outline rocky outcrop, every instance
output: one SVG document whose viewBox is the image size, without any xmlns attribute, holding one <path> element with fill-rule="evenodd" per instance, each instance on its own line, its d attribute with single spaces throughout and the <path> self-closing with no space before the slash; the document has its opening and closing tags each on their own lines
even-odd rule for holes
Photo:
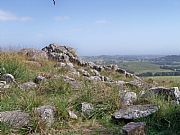
<svg viewBox="0 0 180 135">
<path fill-rule="evenodd" d="M 116 120 L 129 120 L 136 119 L 148 116 L 158 111 L 159 110 L 158 106 L 154 105 L 132 105 L 134 106 L 130 106 L 126 108 L 121 109 L 118 111 L 114 113 L 113 118 Z"/>
<path fill-rule="evenodd" d="M 28 125 L 30 121 L 30 117 L 28 113 L 23 112 L 19 110 L 15 111 L 12 111 L 0 112 L 0 122 L 7 124 L 7 125 L 12 127 L 15 128 L 21 128 Z"/>
<path fill-rule="evenodd" d="M 50 45 L 45 47 L 45 48 L 42 49 L 42 51 L 46 52 L 49 58 L 60 62 L 69 62 L 69 61 L 73 63 L 79 63 L 77 55 L 75 49 L 74 49 L 70 47 L 65 46 L 61 46 L 54 44 L 50 44 Z"/>
</svg>

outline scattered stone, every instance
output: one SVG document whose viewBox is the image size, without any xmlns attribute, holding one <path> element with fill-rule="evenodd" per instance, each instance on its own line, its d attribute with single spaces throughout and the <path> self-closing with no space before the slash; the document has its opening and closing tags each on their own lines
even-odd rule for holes
<svg viewBox="0 0 180 135">
<path fill-rule="evenodd" d="M 94 77 L 95 76 L 100 76 L 100 74 L 97 70 L 93 69 L 90 70 Z"/>
<path fill-rule="evenodd" d="M 88 116 L 92 114 L 90 113 L 92 113 L 94 109 L 93 105 L 89 103 L 84 102 L 82 103 L 81 104 L 81 109 L 83 114 Z"/>
<path fill-rule="evenodd" d="M 125 74 L 126 72 L 126 70 L 119 68 L 115 70 L 117 71 L 116 72 L 120 73 L 121 74 Z"/>
<path fill-rule="evenodd" d="M 100 76 L 101 80 L 102 81 L 107 82 L 105 81 L 110 81 L 111 79 L 105 76 Z"/>
<path fill-rule="evenodd" d="M 121 97 L 121 102 L 122 106 L 126 106 L 133 105 L 133 103 L 137 101 L 137 96 L 135 92 L 127 92 L 124 94 L 120 95 Z"/>
<path fill-rule="evenodd" d="M 61 67 L 62 68 L 66 66 L 66 64 L 62 62 L 57 62 L 59 63 L 55 63 L 57 64 L 53 67 Z"/>
<path fill-rule="evenodd" d="M 4 74 L 3 76 L 2 74 L 1 80 L 6 81 L 8 83 L 9 83 L 15 82 L 15 79 L 13 75 L 9 74 Z"/>
<path fill-rule="evenodd" d="M 67 77 L 69 76 L 64 76 L 64 81 L 68 83 L 73 87 L 71 88 L 78 89 L 79 89 L 81 85 L 80 83 L 73 78 Z"/>
<path fill-rule="evenodd" d="M 40 76 L 40 75 L 35 78 L 35 83 L 39 83 L 38 84 L 47 80 L 46 79 L 44 76 Z"/>
<path fill-rule="evenodd" d="M 87 79 L 94 81 L 101 81 L 101 78 L 98 76 L 91 76 Z"/>
<path fill-rule="evenodd" d="M 72 119 L 78 119 L 77 115 L 72 111 L 68 111 L 69 117 Z"/>
<path fill-rule="evenodd" d="M 37 88 L 37 84 L 33 82 L 28 82 L 21 84 L 19 87 L 23 90 L 28 90 L 32 89 Z"/>
<path fill-rule="evenodd" d="M 146 124 L 143 122 L 131 122 L 126 125 L 124 126 L 123 127 L 122 129 L 123 135 L 146 135 Z"/>
<path fill-rule="evenodd" d="M 30 118 L 28 113 L 22 112 L 19 110 L 15 111 L 12 111 L 0 112 L 0 122 L 4 123 L 14 128 L 21 128 L 28 125 L 30 121 L 29 118 Z"/>
<path fill-rule="evenodd" d="M 55 117 L 56 109 L 54 106 L 46 105 L 48 106 L 43 106 L 39 107 L 34 110 L 35 114 L 39 117 L 41 121 L 45 123 L 47 127 L 51 127 L 51 126 L 54 122 L 55 118 L 53 117 Z"/>
<path fill-rule="evenodd" d="M 167 96 L 171 97 L 173 101 L 174 100 L 177 101 L 178 104 L 180 101 L 180 92 L 178 88 L 178 87 L 169 88 L 161 87 L 156 87 L 152 88 L 149 90 L 155 94 Z"/>
<path fill-rule="evenodd" d="M 0 81 L 0 89 L 6 89 L 10 88 L 10 85 L 5 82 L 7 81 Z"/>
<path fill-rule="evenodd" d="M 148 116 L 158 111 L 159 109 L 159 107 L 155 105 L 134 105 L 123 109 L 121 109 L 118 111 L 114 113 L 113 118 L 116 120 L 129 120 L 136 119 Z"/>
<path fill-rule="evenodd" d="M 84 76 L 89 77 L 91 75 L 88 73 L 89 72 L 83 69 L 79 69 L 78 71 Z"/>
</svg>

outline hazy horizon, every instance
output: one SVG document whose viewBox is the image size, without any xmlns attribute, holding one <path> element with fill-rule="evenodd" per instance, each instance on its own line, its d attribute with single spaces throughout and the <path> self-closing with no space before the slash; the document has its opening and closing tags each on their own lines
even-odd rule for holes
<svg viewBox="0 0 180 135">
<path fill-rule="evenodd" d="M 68 45 L 77 49 L 80 56 L 115 55 L 180 55 L 180 41 L 178 36 L 180 33 L 180 0 L 153 0 L 149 1 L 139 0 L 126 0 L 128 1 L 120 0 L 85 0 L 56 0 L 56 4 L 54 7 L 52 0 L 32 0 L 28 1 L 18 0 L 14 1 L 10 0 L 0 1 L 0 47 L 3 48 L 10 46 L 10 48 L 15 47 L 43 48 L 45 46 L 51 43 L 55 43 L 64 45 Z"/>
</svg>

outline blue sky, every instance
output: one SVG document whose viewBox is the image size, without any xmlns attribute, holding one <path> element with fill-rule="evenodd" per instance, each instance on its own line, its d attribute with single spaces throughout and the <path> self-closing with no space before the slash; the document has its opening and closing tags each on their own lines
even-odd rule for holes
<svg viewBox="0 0 180 135">
<path fill-rule="evenodd" d="M 57 43 L 65 45 L 69 45 L 77 49 L 80 55 L 99 55 L 104 54 L 113 55 L 117 54 L 122 55 L 153 54 L 180 54 L 180 0 L 56 0 L 56 6 L 54 6 L 51 0 L 0 0 L 0 47 L 8 46 L 13 47 L 19 46 L 22 47 L 34 47 L 41 48 L 51 43 Z"/>
</svg>

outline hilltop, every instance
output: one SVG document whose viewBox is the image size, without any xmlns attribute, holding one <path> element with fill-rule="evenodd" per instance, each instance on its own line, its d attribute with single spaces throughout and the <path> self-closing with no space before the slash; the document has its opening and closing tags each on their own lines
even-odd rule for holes
<svg viewBox="0 0 180 135">
<path fill-rule="evenodd" d="M 104 135 L 131 134 L 136 130 L 135 135 L 140 133 L 145 134 L 146 130 L 148 135 L 161 134 L 180 134 L 179 128 L 180 110 L 179 102 L 180 98 L 179 83 L 175 82 L 171 82 L 167 83 L 163 82 L 159 82 L 152 79 L 145 79 L 129 72 L 115 64 L 111 63 L 108 65 L 99 64 L 89 61 L 82 60 L 78 55 L 75 49 L 67 46 L 58 45 L 54 44 L 50 44 L 41 50 L 32 49 L 23 49 L 18 52 L 0 52 L 0 71 L 1 75 L 0 88 L 1 99 L 0 104 L 0 117 L 1 133 L 4 134 L 75 134 L 100 134 Z"/>
</svg>

